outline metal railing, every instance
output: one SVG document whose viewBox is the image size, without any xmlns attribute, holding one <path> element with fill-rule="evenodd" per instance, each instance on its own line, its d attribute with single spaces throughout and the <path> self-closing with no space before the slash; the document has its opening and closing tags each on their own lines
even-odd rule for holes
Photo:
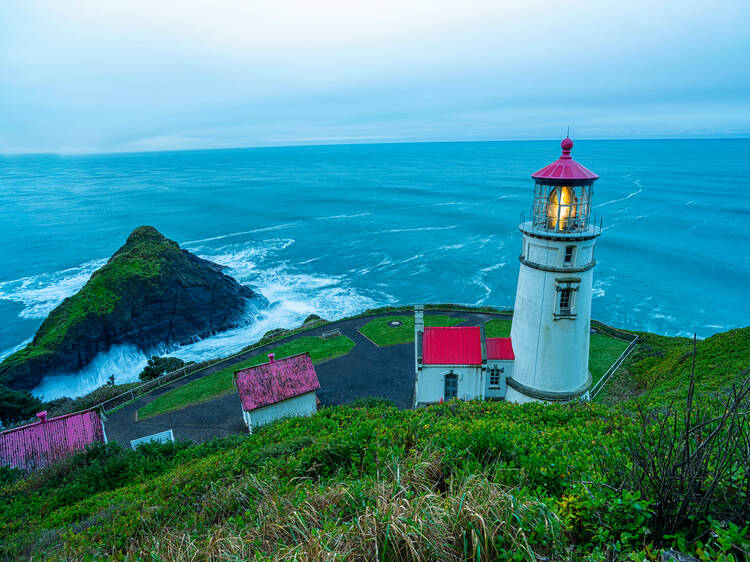
<svg viewBox="0 0 750 562">
<path fill-rule="evenodd" d="M 266 340 L 262 338 L 253 344 L 247 345 L 225 357 L 190 364 L 173 371 L 164 374 L 93 406 L 91 408 L 105 413 L 134 400 L 137 398 L 171 383 L 195 374 L 210 367 L 226 364 L 226 366 L 233 364 L 238 357 L 274 341 L 285 338 L 300 332 L 327 324 L 325 320 L 315 320 L 303 324 L 296 328 L 282 331 L 277 338 Z"/>
<path fill-rule="evenodd" d="M 611 377 L 620 367 L 636 347 L 639 340 L 639 336 L 635 336 L 624 351 L 607 371 L 590 390 L 590 400 L 594 399 L 602 389 L 607 382 Z"/>
</svg>

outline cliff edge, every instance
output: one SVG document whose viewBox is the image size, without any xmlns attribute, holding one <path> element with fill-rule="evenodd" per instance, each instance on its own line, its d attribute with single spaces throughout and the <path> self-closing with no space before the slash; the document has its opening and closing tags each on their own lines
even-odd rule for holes
<svg viewBox="0 0 750 562">
<path fill-rule="evenodd" d="M 180 345 L 241 324 L 246 317 L 247 309 L 264 301 L 262 297 L 224 273 L 220 265 L 200 258 L 183 249 L 150 226 L 141 226 L 132 232 L 123 246 L 89 280 L 76 294 L 66 299 L 48 315 L 29 345 L 6 358 L 0 365 L 0 382 L 12 388 L 29 390 L 35 387 L 45 375 L 60 372 L 74 373 L 85 366 L 98 354 L 117 344 L 133 344 L 146 351 L 158 346 Z"/>
</svg>

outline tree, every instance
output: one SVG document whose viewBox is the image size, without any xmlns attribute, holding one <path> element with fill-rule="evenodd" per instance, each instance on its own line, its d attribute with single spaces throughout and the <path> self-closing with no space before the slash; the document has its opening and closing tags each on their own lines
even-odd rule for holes
<svg viewBox="0 0 750 562">
<path fill-rule="evenodd" d="M 164 357 L 152 356 L 148 361 L 147 365 L 139 375 L 140 380 L 145 381 L 152 380 L 166 373 L 177 370 L 185 366 L 185 362 L 178 358 L 174 357 Z"/>
<path fill-rule="evenodd" d="M 39 411 L 44 409 L 44 404 L 38 399 L 28 392 L 20 390 L 13 390 L 3 385 L 0 385 L 0 420 L 4 426 L 13 423 L 32 417 Z"/>
</svg>

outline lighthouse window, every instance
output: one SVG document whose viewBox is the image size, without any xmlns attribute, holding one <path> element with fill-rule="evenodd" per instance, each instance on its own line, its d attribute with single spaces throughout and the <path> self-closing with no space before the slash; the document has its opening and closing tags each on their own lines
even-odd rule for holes
<svg viewBox="0 0 750 562">
<path fill-rule="evenodd" d="M 567 265 L 572 265 L 573 263 L 574 254 L 575 250 L 575 246 L 567 246 L 565 249 L 564 260 L 564 264 Z"/>
<path fill-rule="evenodd" d="M 563 288 L 560 292 L 560 303 L 559 308 L 560 314 L 571 314 L 572 294 L 572 288 Z"/>
</svg>

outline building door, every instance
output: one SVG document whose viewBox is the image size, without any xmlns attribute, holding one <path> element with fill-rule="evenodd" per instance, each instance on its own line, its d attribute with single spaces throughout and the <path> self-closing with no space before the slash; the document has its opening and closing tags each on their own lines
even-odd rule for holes
<svg viewBox="0 0 750 562">
<path fill-rule="evenodd" d="M 457 374 L 451 373 L 446 375 L 445 374 L 444 391 L 444 399 L 449 400 L 457 397 L 457 387 L 458 379 Z"/>
</svg>

